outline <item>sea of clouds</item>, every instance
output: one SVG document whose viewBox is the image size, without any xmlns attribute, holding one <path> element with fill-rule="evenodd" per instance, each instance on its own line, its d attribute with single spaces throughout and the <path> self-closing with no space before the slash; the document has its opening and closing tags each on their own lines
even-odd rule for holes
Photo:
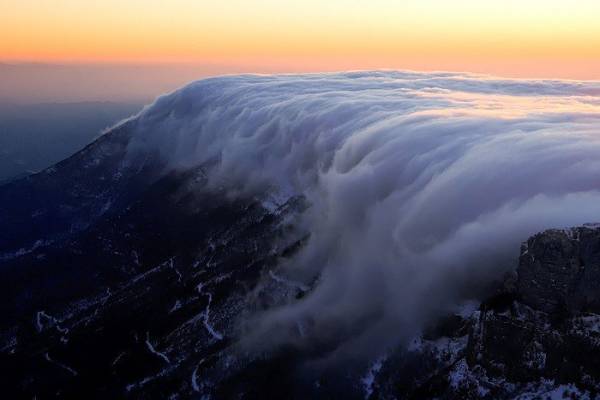
<svg viewBox="0 0 600 400">
<path fill-rule="evenodd" d="M 260 315 L 252 329 L 260 337 L 269 332 L 269 342 L 288 341 L 329 343 L 332 356 L 349 352 L 378 352 L 410 338 L 435 316 L 452 309 L 460 302 L 516 266 L 520 243 L 532 234 L 547 228 L 572 226 L 600 220 L 600 82 L 499 79 L 469 74 L 393 72 L 376 72 L 264 76 L 250 75 L 218 77 L 195 82 L 169 95 L 162 96 L 138 116 L 131 148 L 157 149 L 172 168 L 184 168 L 212 161 L 211 181 L 226 184 L 232 196 L 256 195 L 268 191 L 305 195 L 310 205 L 298 223 L 312 235 L 297 255 L 280 266 L 289 278 L 309 284 L 318 277 L 310 294 Z M 303 334 L 292 340 L 289 331 L 296 326 Z"/>
</svg>

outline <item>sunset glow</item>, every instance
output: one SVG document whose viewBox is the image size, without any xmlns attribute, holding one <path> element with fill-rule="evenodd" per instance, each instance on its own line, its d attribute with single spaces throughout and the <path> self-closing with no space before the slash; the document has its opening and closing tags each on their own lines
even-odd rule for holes
<svg viewBox="0 0 600 400">
<path fill-rule="evenodd" d="M 4 61 L 134 63 L 179 62 L 235 65 L 258 70 L 266 66 L 275 70 L 288 71 L 387 68 L 433 70 L 458 70 L 527 77 L 600 78 L 600 2 L 591 0 L 573 2 L 556 0 L 454 1 L 425 0 L 417 1 L 322 1 L 312 0 L 294 3 L 269 0 L 247 2 L 239 0 L 218 2 L 183 0 L 168 1 L 146 0 L 87 2 L 71 0 L 3 0 L 0 4 L 0 58 Z"/>
</svg>

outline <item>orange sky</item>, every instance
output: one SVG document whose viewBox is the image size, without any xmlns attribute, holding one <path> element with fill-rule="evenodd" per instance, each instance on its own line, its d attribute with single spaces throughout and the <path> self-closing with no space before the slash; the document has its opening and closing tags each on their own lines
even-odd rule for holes
<svg viewBox="0 0 600 400">
<path fill-rule="evenodd" d="M 596 0 L 403 0 L 307 0 L 294 2 L 278 0 L 169 0 L 108 0 L 98 1 L 68 0 L 0 0 L 0 60 L 5 62 L 26 61 L 63 63 L 182 63 L 225 65 L 224 71 L 235 69 L 260 72 L 388 68 L 426 70 L 457 70 L 523 77 L 549 77 L 583 79 L 600 79 L 600 1 Z"/>
</svg>

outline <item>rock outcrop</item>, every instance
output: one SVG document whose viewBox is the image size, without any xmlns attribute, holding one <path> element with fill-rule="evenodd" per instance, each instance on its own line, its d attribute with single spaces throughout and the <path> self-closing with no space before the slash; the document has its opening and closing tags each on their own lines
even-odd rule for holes
<svg viewBox="0 0 600 400">
<path fill-rule="evenodd" d="M 563 311 L 570 313 L 587 311 L 600 313 L 600 232 L 595 225 L 588 225 L 583 227 L 564 230 L 550 230 L 532 237 L 523 246 L 518 269 L 518 293 L 523 303 L 535 309 L 549 313 L 555 313 Z"/>
<path fill-rule="evenodd" d="M 582 227 L 562 230 L 549 230 L 535 235 L 523 244 L 516 276 L 507 278 L 503 290 L 482 304 L 480 310 L 474 314 L 474 321 L 466 355 L 469 366 L 482 368 L 487 376 L 511 382 L 515 385 L 552 380 L 558 384 L 571 384 L 595 394 L 600 380 L 600 228 L 596 225 L 587 225 Z"/>
<path fill-rule="evenodd" d="M 535 235 L 523 243 L 518 265 L 515 271 L 507 276 L 499 289 L 474 311 L 448 317 L 439 321 L 438 325 L 413 341 L 407 350 L 400 350 L 386 358 L 369 390 L 370 398 L 420 399 L 425 398 L 454 399 L 538 399 L 556 398 L 587 399 L 600 398 L 600 225 L 586 225 L 582 227 L 562 230 L 549 230 Z"/>
</svg>

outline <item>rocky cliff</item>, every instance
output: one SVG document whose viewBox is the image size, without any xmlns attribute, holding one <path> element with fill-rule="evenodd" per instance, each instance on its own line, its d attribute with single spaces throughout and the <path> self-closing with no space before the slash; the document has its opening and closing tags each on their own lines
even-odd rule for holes
<svg viewBox="0 0 600 400">
<path fill-rule="evenodd" d="M 506 277 L 501 288 L 482 303 L 476 311 L 461 316 L 457 315 L 441 320 L 433 337 L 417 339 L 415 349 L 408 355 L 421 361 L 417 365 L 429 365 L 423 370 L 410 369 L 408 383 L 405 375 L 400 380 L 397 367 L 406 361 L 406 355 L 389 360 L 375 386 L 379 389 L 378 396 L 385 398 L 512 399 L 600 398 L 600 279 L 600 226 L 591 224 L 571 229 L 549 230 L 535 235 L 522 244 L 518 268 Z"/>
</svg>

